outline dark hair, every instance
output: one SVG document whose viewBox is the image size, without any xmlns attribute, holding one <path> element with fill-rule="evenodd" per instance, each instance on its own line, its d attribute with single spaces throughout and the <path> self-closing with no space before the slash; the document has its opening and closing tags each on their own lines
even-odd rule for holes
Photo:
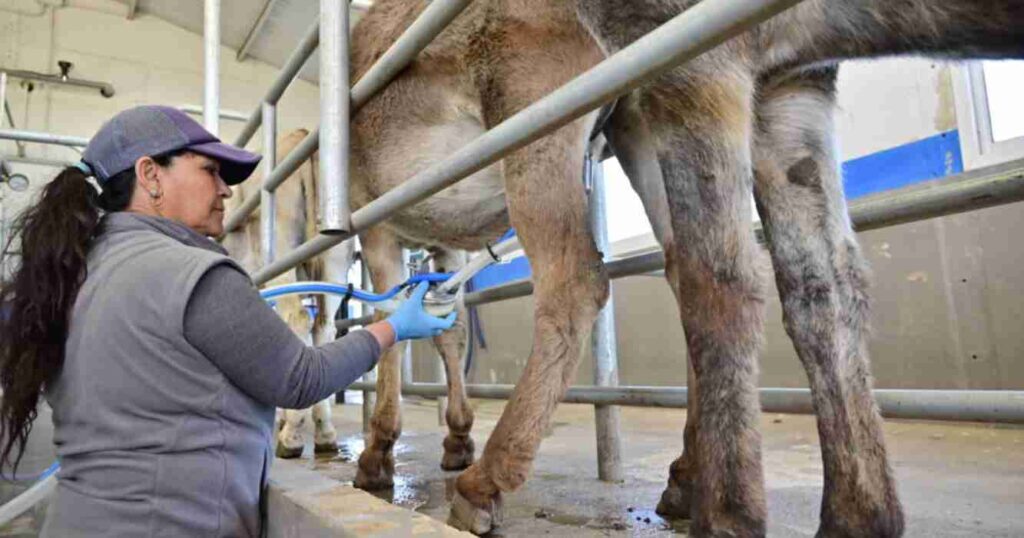
<svg viewBox="0 0 1024 538">
<path fill-rule="evenodd" d="M 85 174 L 76 167 L 68 167 L 43 188 L 38 200 L 22 212 L 14 222 L 3 250 L 5 257 L 11 253 L 12 238 L 20 236 L 20 266 L 0 284 L 0 385 L 4 393 L 0 405 L 0 469 L 10 466 L 13 472 L 20 462 L 35 418 L 41 393 L 61 370 L 72 308 L 79 289 L 87 276 L 86 259 L 94 238 L 100 232 L 102 212 L 117 212 L 127 208 L 133 195 L 136 182 L 135 169 L 129 169 L 104 181 L 101 195 L 88 181 Z M 181 151 L 153 157 L 158 166 L 167 166 Z"/>
</svg>

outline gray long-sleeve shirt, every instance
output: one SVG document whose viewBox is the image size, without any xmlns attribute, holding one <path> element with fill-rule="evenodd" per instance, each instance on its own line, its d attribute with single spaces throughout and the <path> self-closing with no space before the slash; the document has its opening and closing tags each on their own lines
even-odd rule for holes
<svg viewBox="0 0 1024 538">
<path fill-rule="evenodd" d="M 186 339 L 221 370 L 229 380 L 258 402 L 273 406 L 297 409 L 305 408 L 337 392 L 373 367 L 380 353 L 378 341 L 368 331 L 356 331 L 343 338 L 319 347 L 306 346 L 265 302 L 240 270 L 230 265 L 218 265 L 209 270 L 198 282 L 187 305 L 184 326 Z"/>
<path fill-rule="evenodd" d="M 246 276 L 216 244 L 173 221 L 125 213 L 107 214 L 88 258 L 88 273 L 72 310 L 63 368 L 44 392 L 53 412 L 55 442 L 61 465 L 56 496 L 49 509 L 42 536 L 106 537 L 257 536 L 261 533 L 260 499 L 270 461 L 270 445 L 275 405 L 306 406 L 346 386 L 375 363 L 380 350 L 374 336 L 362 331 L 317 349 L 306 347 L 262 301 Z"/>
</svg>

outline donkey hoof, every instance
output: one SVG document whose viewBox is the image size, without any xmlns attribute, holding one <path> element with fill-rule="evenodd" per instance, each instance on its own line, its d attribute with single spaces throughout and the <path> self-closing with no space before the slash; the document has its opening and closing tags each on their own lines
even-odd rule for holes
<svg viewBox="0 0 1024 538">
<path fill-rule="evenodd" d="M 453 496 L 449 518 L 447 524 L 457 529 L 470 532 L 477 535 L 483 535 L 500 526 L 503 520 L 502 504 L 500 494 L 491 501 L 489 510 L 482 509 L 474 505 L 464 497 L 456 490 Z"/>
<path fill-rule="evenodd" d="M 275 449 L 275 454 L 277 458 L 286 459 L 292 459 L 299 458 L 303 451 L 304 446 L 290 447 L 282 443 L 278 442 Z"/>
<path fill-rule="evenodd" d="M 394 463 L 391 455 L 367 450 L 360 455 L 358 463 L 358 469 L 354 484 L 357 488 L 369 491 L 376 491 L 388 489 L 394 486 L 393 476 L 394 472 Z"/>
<path fill-rule="evenodd" d="M 314 446 L 314 454 L 319 455 L 336 454 L 338 451 L 338 446 L 336 442 L 331 442 L 329 443 L 316 443 Z"/>
<path fill-rule="evenodd" d="M 656 508 L 656 513 L 661 516 L 667 519 L 690 519 L 690 510 L 692 495 L 692 487 L 688 484 L 682 486 L 670 484 L 664 491 Z"/>
<path fill-rule="evenodd" d="M 470 437 L 458 438 L 449 437 L 444 440 L 444 453 L 441 464 L 441 468 L 446 471 L 459 471 L 467 468 L 474 462 L 474 452 L 475 448 L 473 440 Z"/>
<path fill-rule="evenodd" d="M 354 487 L 367 491 L 375 491 L 386 490 L 394 487 L 394 483 L 392 475 L 382 471 L 374 473 L 367 472 L 360 468 L 357 473 L 354 483 Z"/>
</svg>

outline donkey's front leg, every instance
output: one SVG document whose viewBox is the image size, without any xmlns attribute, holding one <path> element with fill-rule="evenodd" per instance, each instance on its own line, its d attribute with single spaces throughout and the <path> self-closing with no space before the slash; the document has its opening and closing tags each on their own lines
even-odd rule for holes
<svg viewBox="0 0 1024 538">
<path fill-rule="evenodd" d="M 377 365 L 377 399 L 371 423 L 371 429 L 366 446 L 359 458 L 355 487 L 367 490 L 385 489 L 393 486 L 394 464 L 393 448 L 401 434 L 401 413 L 400 400 L 401 382 L 400 363 L 402 346 L 408 344 L 398 344 L 384 353 Z M 361 234 L 361 242 L 365 258 L 375 290 L 388 290 L 404 281 L 405 270 L 402 263 L 402 250 L 395 237 L 385 229 L 378 227 Z M 377 314 L 376 319 L 383 319 L 385 315 Z"/>
<path fill-rule="evenodd" d="M 535 297 L 535 323 L 532 352 L 526 367 L 480 459 L 459 477 L 456 484 L 457 496 L 453 502 L 450 524 L 479 534 L 500 524 L 501 493 L 518 489 L 526 480 L 552 413 L 575 374 L 583 344 L 588 341 L 596 316 L 607 298 L 608 281 L 589 229 L 585 196 L 581 179 L 586 124 L 577 122 L 506 159 L 506 182 L 512 220 L 531 262 Z"/>
<path fill-rule="evenodd" d="M 475 444 L 470 434 L 475 416 L 466 395 L 463 367 L 463 361 L 467 347 L 468 337 L 468 313 L 465 308 L 459 307 L 457 321 L 453 328 L 432 339 L 444 363 L 448 392 L 448 402 L 445 417 L 449 432 L 443 443 L 444 453 L 441 463 L 442 469 L 452 471 L 465 469 L 473 463 Z M 456 272 L 465 265 L 465 256 L 464 252 L 442 249 L 435 252 L 434 270 L 438 272 Z"/>
</svg>

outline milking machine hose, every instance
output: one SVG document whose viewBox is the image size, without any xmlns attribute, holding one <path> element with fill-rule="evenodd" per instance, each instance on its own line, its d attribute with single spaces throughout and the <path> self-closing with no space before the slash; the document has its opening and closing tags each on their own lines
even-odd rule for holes
<svg viewBox="0 0 1024 538">
<path fill-rule="evenodd" d="M 27 490 L 0 507 L 0 527 L 4 526 L 30 509 L 42 500 L 46 498 L 56 486 L 57 482 L 56 473 L 60 470 L 59 462 L 54 462 L 37 477 L 38 481 Z"/>
</svg>

